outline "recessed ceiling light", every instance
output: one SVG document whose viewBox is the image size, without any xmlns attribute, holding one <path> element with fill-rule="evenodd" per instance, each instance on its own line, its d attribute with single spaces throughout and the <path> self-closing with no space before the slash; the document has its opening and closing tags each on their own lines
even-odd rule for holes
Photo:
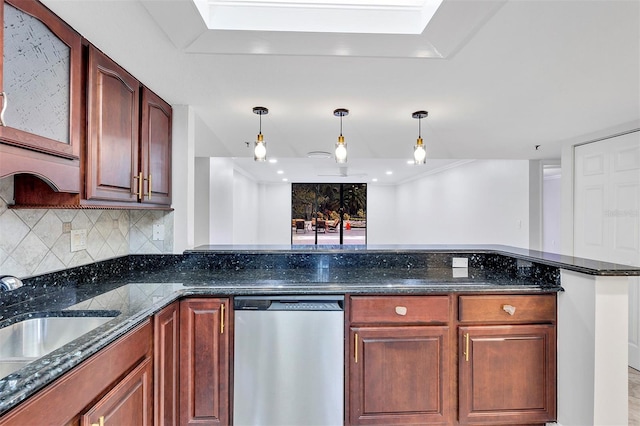
<svg viewBox="0 0 640 426">
<path fill-rule="evenodd" d="M 278 169 L 277 174 L 284 174 L 284 171 L 283 170 L 279 170 Z"/>
<path fill-rule="evenodd" d="M 277 163 L 277 159 L 273 158 L 272 158 L 268 160 L 270 164 L 271 163 L 273 164 Z"/>
<path fill-rule="evenodd" d="M 307 153 L 307 158 L 312 158 L 327 159 L 332 157 L 332 155 L 330 152 L 322 151 L 312 151 Z"/>
<path fill-rule="evenodd" d="M 407 160 L 407 164 L 409 165 L 413 165 L 414 164 L 414 160 Z"/>
<path fill-rule="evenodd" d="M 283 182 L 287 182 L 288 180 L 288 178 L 283 178 L 282 180 Z"/>
<path fill-rule="evenodd" d="M 372 182 L 376 182 L 379 180 L 377 178 L 373 178 L 372 181 Z"/>
<path fill-rule="evenodd" d="M 386 171 L 386 175 L 392 175 L 393 173 L 393 171 Z"/>
</svg>

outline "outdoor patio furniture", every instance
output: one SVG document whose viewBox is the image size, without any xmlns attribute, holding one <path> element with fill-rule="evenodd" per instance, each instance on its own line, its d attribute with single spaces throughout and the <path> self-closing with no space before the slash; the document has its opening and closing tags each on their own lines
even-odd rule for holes
<svg viewBox="0 0 640 426">
<path fill-rule="evenodd" d="M 340 224 L 341 226 L 341 220 L 339 219 L 335 220 L 328 223 L 328 228 L 327 228 L 329 232 L 337 232 L 339 229 Z"/>
</svg>

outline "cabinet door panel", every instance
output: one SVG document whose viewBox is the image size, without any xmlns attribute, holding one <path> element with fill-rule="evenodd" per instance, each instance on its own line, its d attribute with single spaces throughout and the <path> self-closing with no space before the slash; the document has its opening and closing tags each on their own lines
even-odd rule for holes
<svg viewBox="0 0 640 426">
<path fill-rule="evenodd" d="M 139 187 L 137 178 L 138 164 L 139 82 L 118 65 L 92 46 L 89 46 L 89 108 L 88 112 L 89 128 L 87 146 L 86 199 L 95 199 L 137 202 L 136 192 Z"/>
<path fill-rule="evenodd" d="M 151 426 L 152 422 L 152 363 L 151 358 L 147 358 L 129 374 L 112 390 L 88 411 L 81 419 L 81 426 L 90 426 L 94 424 L 102 424 L 106 426 L 129 425 Z"/>
<path fill-rule="evenodd" d="M 172 426 L 178 424 L 179 356 L 179 303 L 175 302 L 154 316 L 154 413 L 156 426 Z"/>
<path fill-rule="evenodd" d="M 6 127 L 0 127 L 0 138 L 3 142 L 62 157 L 75 159 L 79 157 L 80 146 L 81 83 L 82 67 L 81 36 L 45 7 L 37 1 L 0 0 L 0 17 L 4 23 L 0 36 L 0 52 L 4 60 L 0 69 L 0 90 L 7 93 Z"/>
<path fill-rule="evenodd" d="M 145 180 L 143 202 L 156 204 L 171 205 L 171 134 L 172 112 L 171 107 L 159 97 L 143 86 L 142 93 L 141 132 L 142 166 L 142 173 Z"/>
<path fill-rule="evenodd" d="M 222 327 L 223 318 L 227 322 L 222 306 L 228 306 L 228 299 L 187 299 L 180 302 L 180 360 L 181 364 L 180 383 L 180 424 L 219 425 L 229 425 L 229 332 Z"/>
<path fill-rule="evenodd" d="M 448 326 L 403 326 L 401 327 L 371 327 L 351 328 L 350 385 L 350 420 L 352 424 L 445 424 L 449 418 L 449 377 Z"/>
<path fill-rule="evenodd" d="M 459 338 L 461 350 L 459 365 L 460 369 L 459 405 L 460 424 L 513 424 L 525 422 L 541 422 L 554 420 L 556 387 L 555 328 L 551 325 L 520 325 L 518 326 L 485 326 L 461 327 Z"/>
</svg>

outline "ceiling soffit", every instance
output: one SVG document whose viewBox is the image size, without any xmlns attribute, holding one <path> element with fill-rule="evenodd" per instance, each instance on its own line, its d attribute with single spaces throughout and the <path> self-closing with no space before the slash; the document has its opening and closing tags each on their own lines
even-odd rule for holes
<svg viewBox="0 0 640 426">
<path fill-rule="evenodd" d="M 305 31 L 294 32 L 272 31 L 247 31 L 226 29 L 220 30 L 208 29 L 205 21 L 192 0 L 182 0 L 173 2 L 143 1 L 142 3 L 156 23 L 162 28 L 174 45 L 185 53 L 198 54 L 223 54 L 309 56 L 329 56 L 442 59 L 451 57 L 505 4 L 507 0 L 481 1 L 464 1 L 444 0 L 424 31 L 419 34 L 326 33 Z"/>
</svg>

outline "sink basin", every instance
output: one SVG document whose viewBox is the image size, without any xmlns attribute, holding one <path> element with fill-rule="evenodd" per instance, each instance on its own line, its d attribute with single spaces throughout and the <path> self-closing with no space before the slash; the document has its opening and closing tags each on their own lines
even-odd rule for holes
<svg viewBox="0 0 640 426">
<path fill-rule="evenodd" d="M 24 320 L 0 329 L 0 377 L 3 377 L 21 368 L 27 364 L 57 349 L 114 318 L 111 316 L 77 317 L 61 316 L 34 318 Z"/>
</svg>

